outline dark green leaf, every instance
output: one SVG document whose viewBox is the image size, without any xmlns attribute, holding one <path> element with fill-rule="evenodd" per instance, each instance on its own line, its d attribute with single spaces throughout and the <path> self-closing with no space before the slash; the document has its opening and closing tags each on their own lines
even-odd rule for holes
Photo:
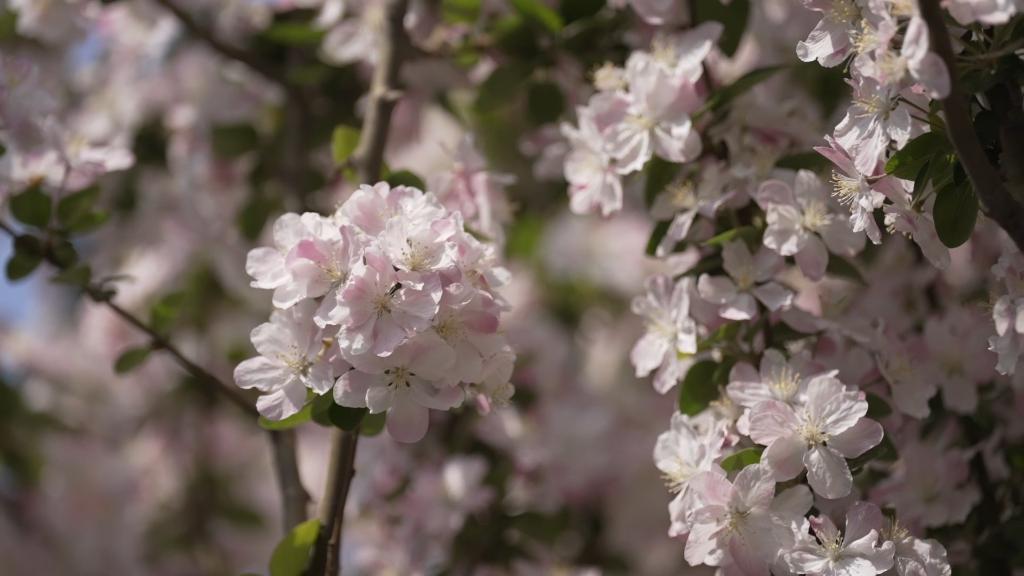
<svg viewBox="0 0 1024 576">
<path fill-rule="evenodd" d="M 259 425 L 266 430 L 285 430 L 293 428 L 311 420 L 312 408 L 312 403 L 307 403 L 299 412 L 287 418 L 277 421 L 270 420 L 261 416 L 258 420 Z"/>
<path fill-rule="evenodd" d="M 76 224 L 80 219 L 91 213 L 100 193 L 99 187 L 94 185 L 61 198 L 57 205 L 57 219 L 59 224 L 65 228 L 70 228 Z"/>
<path fill-rule="evenodd" d="M 492 112 L 510 103 L 516 95 L 521 93 L 521 86 L 528 79 L 531 69 L 523 63 L 513 62 L 495 69 L 487 79 L 480 85 L 475 105 L 477 110 L 482 113 Z"/>
<path fill-rule="evenodd" d="M 360 138 L 360 132 L 358 129 L 344 125 L 339 125 L 334 130 L 332 134 L 332 155 L 336 166 L 345 165 L 350 159 L 352 154 L 357 148 Z"/>
<path fill-rule="evenodd" d="M 255 128 L 249 124 L 237 124 L 233 125 L 224 125 L 215 127 L 212 132 L 212 149 L 218 157 L 229 159 L 236 158 L 246 153 L 254 150 L 258 147 L 260 138 Z"/>
<path fill-rule="evenodd" d="M 719 391 L 715 381 L 715 373 L 719 366 L 715 361 L 705 360 L 692 365 L 684 378 L 679 391 L 679 408 L 682 413 L 688 415 L 695 415 L 705 409 L 711 402 L 719 397 Z"/>
<path fill-rule="evenodd" d="M 866 400 L 868 404 L 868 409 L 867 416 L 873 419 L 878 419 L 883 418 L 891 414 L 892 410 L 888 403 L 881 397 L 873 393 L 866 393 Z"/>
<path fill-rule="evenodd" d="M 328 393 L 314 398 L 312 402 L 312 420 L 323 426 L 334 426 L 347 431 L 355 430 L 359 426 L 367 412 L 367 408 L 353 408 L 341 406 L 335 402 L 332 394 Z"/>
<path fill-rule="evenodd" d="M 32 185 L 21 192 L 10 197 L 9 204 L 12 215 L 19 221 L 25 224 L 44 229 L 49 223 L 52 209 L 52 200 L 41 189 L 40 185 Z"/>
<path fill-rule="evenodd" d="M 654 256 L 659 245 L 667 233 L 671 223 L 672 222 L 668 220 L 657 222 L 649 238 L 645 251 L 648 256 Z"/>
<path fill-rule="evenodd" d="M 765 448 L 758 446 L 743 449 L 723 459 L 720 466 L 727 472 L 737 471 L 747 466 L 760 462 L 761 454 Z"/>
<path fill-rule="evenodd" d="M 513 7 L 526 19 L 541 25 L 549 31 L 555 34 L 559 33 L 563 26 L 562 18 L 553 10 L 546 5 L 540 0 L 510 0 Z"/>
<path fill-rule="evenodd" d="M 829 167 L 830 163 L 828 159 L 816 152 L 803 152 L 799 153 L 790 154 L 779 159 L 776 163 L 776 167 L 793 170 L 806 169 L 814 171 L 819 171 Z"/>
<path fill-rule="evenodd" d="M 731 229 L 716 235 L 704 242 L 704 245 L 711 246 L 721 246 L 733 241 L 738 240 L 749 241 L 758 238 L 760 231 L 758 228 L 751 226 L 739 226 L 741 227 Z"/>
<path fill-rule="evenodd" d="M 185 302 L 186 298 L 184 294 L 180 292 L 176 292 L 164 296 L 153 305 L 150 311 L 150 325 L 154 331 L 163 334 L 169 331 L 179 316 L 182 307 Z"/>
<path fill-rule="evenodd" d="M 312 549 L 320 533 L 321 527 L 319 520 L 314 518 L 296 526 L 289 533 L 274 549 L 269 566 L 271 576 L 301 576 L 309 563 Z"/>
<path fill-rule="evenodd" d="M 828 263 L 826 269 L 827 274 L 838 277 L 847 279 L 862 284 L 867 284 L 863 276 L 856 266 L 845 258 L 833 254 L 829 256 Z"/>
<path fill-rule="evenodd" d="M 375 414 L 367 414 L 364 418 L 360 430 L 360 435 L 369 437 L 376 436 L 383 431 L 386 419 L 386 414 L 382 412 Z"/>
<path fill-rule="evenodd" d="M 38 267 L 42 260 L 40 256 L 21 252 L 15 252 L 10 258 L 6 265 L 6 275 L 9 280 L 14 281 L 19 280 L 28 276 Z"/>
<path fill-rule="evenodd" d="M 274 43 L 289 46 L 313 46 L 318 45 L 323 38 L 325 34 L 324 30 L 318 29 L 307 23 L 293 22 L 276 22 L 262 32 L 261 36 Z"/>
<path fill-rule="evenodd" d="M 719 0 L 693 0 L 694 4 L 693 8 L 695 13 L 695 23 L 699 24 L 708 21 L 716 21 L 721 23 L 724 28 L 722 35 L 719 41 L 719 48 L 727 55 L 732 56 L 739 46 L 746 28 L 750 10 L 750 0 L 733 0 L 726 6 Z"/>
<path fill-rule="evenodd" d="M 426 190 L 425 182 L 416 174 L 408 170 L 398 170 L 400 171 L 390 172 L 385 179 L 392 187 L 403 186 L 410 186 L 422 190 Z"/>
<path fill-rule="evenodd" d="M 679 165 L 665 160 L 655 156 L 647 164 L 644 169 L 644 173 L 646 177 L 644 187 L 644 196 L 646 205 L 648 208 L 652 207 L 658 195 L 665 191 L 679 173 L 680 169 Z"/>
<path fill-rule="evenodd" d="M 975 226 L 978 210 L 978 203 L 968 182 L 964 182 L 959 185 L 951 183 L 938 190 L 933 208 L 933 217 L 939 238 L 947 247 L 952 248 L 960 246 L 970 238 Z"/>
<path fill-rule="evenodd" d="M 56 283 L 76 286 L 83 287 L 89 284 L 91 280 L 91 270 L 89 266 L 83 264 L 72 267 L 60 272 L 50 280 Z"/>
<path fill-rule="evenodd" d="M 441 13 L 444 21 L 454 23 L 474 23 L 479 17 L 481 9 L 481 0 L 442 0 L 441 5 Z"/>
<path fill-rule="evenodd" d="M 131 348 L 121 353 L 115 362 L 114 369 L 117 374 L 124 374 L 129 372 L 140 366 L 145 362 L 152 350 L 151 346 L 141 346 L 143 347 Z"/>
<path fill-rule="evenodd" d="M 70 241 L 63 239 L 58 239 L 53 241 L 50 248 L 50 256 L 55 264 L 61 268 L 66 268 L 74 265 L 78 259 L 78 255 L 76 250 Z"/>
<path fill-rule="evenodd" d="M 728 85 L 714 92 L 696 115 L 700 116 L 707 112 L 716 112 L 760 83 L 770 78 L 777 73 L 788 68 L 785 66 L 771 66 L 753 70 Z"/>
<path fill-rule="evenodd" d="M 546 124 L 558 121 L 565 109 L 565 99 L 559 86 L 553 82 L 547 81 L 538 81 L 531 84 L 528 89 L 527 98 L 527 112 L 531 121 L 538 125 Z"/>
<path fill-rule="evenodd" d="M 922 166 L 936 156 L 950 151 L 949 144 L 943 135 L 935 132 L 926 132 L 906 144 L 903 148 L 892 155 L 886 163 L 885 172 L 900 178 L 910 180 L 915 178 Z"/>
</svg>

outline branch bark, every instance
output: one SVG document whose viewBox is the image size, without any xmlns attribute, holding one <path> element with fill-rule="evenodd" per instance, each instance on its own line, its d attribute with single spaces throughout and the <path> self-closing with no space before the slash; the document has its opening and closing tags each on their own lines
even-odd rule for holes
<svg viewBox="0 0 1024 576">
<path fill-rule="evenodd" d="M 383 161 L 393 110 L 400 96 L 398 77 L 403 55 L 409 46 L 404 27 L 404 18 L 407 10 L 408 0 L 387 0 L 384 7 L 385 16 L 380 36 L 379 55 L 369 91 L 369 99 L 358 146 L 353 155 L 362 181 L 366 183 L 376 182 L 381 176 Z M 359 433 L 358 428 L 351 432 L 338 429 L 332 432 L 331 449 L 324 499 L 320 509 L 321 531 L 314 550 L 310 575 L 337 576 L 340 572 L 340 554 L 343 532 L 344 514 L 349 487 L 355 472 L 354 465 Z"/>
<path fill-rule="evenodd" d="M 957 81 L 956 63 L 949 34 L 939 0 L 920 0 L 919 5 L 922 16 L 928 27 L 932 49 L 942 58 L 950 74 L 951 86 L 950 93 L 942 102 L 943 109 L 950 139 L 965 171 L 970 179 L 985 214 L 1005 230 L 1020 250 L 1024 251 L 1024 206 L 1011 195 L 996 168 L 990 163 L 981 146 L 974 129 L 967 98 Z"/>
</svg>

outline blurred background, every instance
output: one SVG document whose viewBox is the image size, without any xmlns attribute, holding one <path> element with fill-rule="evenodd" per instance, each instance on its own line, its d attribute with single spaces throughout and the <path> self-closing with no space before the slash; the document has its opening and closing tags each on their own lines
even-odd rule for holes
<svg viewBox="0 0 1024 576">
<path fill-rule="evenodd" d="M 500 242 L 512 274 L 506 330 L 518 354 L 513 405 L 483 417 L 470 407 L 444 414 L 435 412 L 428 437 L 416 445 L 397 445 L 384 434 L 363 439 L 359 449 L 343 547 L 344 574 L 683 574 L 682 547 L 667 536 L 669 495 L 650 459 L 656 436 L 666 428 L 676 403 L 633 377 L 627 354 L 643 328 L 628 308 L 650 273 L 687 263 L 657 261 L 643 256 L 653 224 L 643 208 L 642 182 L 627 182 L 627 209 L 612 219 L 570 215 L 562 175 L 563 140 L 558 127 L 590 93 L 593 74 L 605 61 L 621 64 L 632 47 L 649 45 L 655 30 L 635 12 L 645 2 L 567 0 L 538 3 L 560 18 L 556 29 L 523 8 L 532 2 L 414 0 L 405 23 L 414 46 L 400 73 L 404 91 L 395 111 L 386 156 L 388 180 L 421 185 L 451 202 L 468 197 L 463 214 Z M 0 53 L 7 79 L 21 62 L 31 62 L 33 89 L 53 96 L 47 112 L 64 145 L 93 170 L 103 222 L 73 239 L 81 259 L 114 290 L 120 306 L 156 324 L 188 357 L 229 383 L 234 364 L 253 354 L 247 334 L 270 313 L 270 294 L 250 288 L 244 267 L 247 250 L 268 242 L 272 221 L 284 211 L 332 211 L 359 183 L 350 169 L 335 163 L 347 127 L 359 127 L 381 25 L 377 2 L 334 0 L 8 0 L 0 9 Z M 6 574 L 266 574 L 269 555 L 282 535 L 279 500 L 267 437 L 254 421 L 192 379 L 166 356 L 155 352 L 132 370 L 114 366 L 123 353 L 147 340 L 105 307 L 56 282 L 45 265 L 18 282 L 0 279 L 0 572 Z M 839 75 L 808 64 L 756 88 L 733 111 L 771 136 L 745 143 L 754 181 L 760 160 L 817 143 L 845 91 Z M 791 1 L 733 2 L 729 13 L 743 16 L 731 53 L 715 52 L 708 73 L 722 85 L 755 67 L 794 61 L 793 47 L 814 25 L 814 15 Z M 312 423 L 297 429 L 301 478 L 315 503 L 323 492 L 328 430 Z M 55 177 L 52 157 L 3 156 L 4 196 L 24 182 Z M 691 26 L 684 2 L 671 3 L 672 30 Z M 230 59 L 209 38 L 249 53 L 256 65 Z M 807 89 L 782 101 L 774 91 L 794 82 Z M 14 107 L 16 84 L 6 82 L 4 106 Z M 11 254 L 11 238 L 0 235 L 0 260 Z"/>
</svg>

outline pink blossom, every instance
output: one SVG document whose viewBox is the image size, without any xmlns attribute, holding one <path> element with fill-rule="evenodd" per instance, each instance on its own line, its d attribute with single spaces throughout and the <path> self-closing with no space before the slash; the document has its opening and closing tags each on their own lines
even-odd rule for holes
<svg viewBox="0 0 1024 576">
<path fill-rule="evenodd" d="M 667 276 L 655 276 L 646 281 L 647 294 L 633 299 L 632 311 L 644 318 L 647 328 L 645 333 L 632 349 L 631 356 L 638 377 L 644 377 L 656 370 L 654 388 L 664 394 L 674 386 L 692 362 L 691 358 L 697 351 L 697 339 L 696 324 L 689 314 L 690 306 L 690 291 L 693 282 L 692 278 L 685 278 L 675 283 Z"/>
<path fill-rule="evenodd" d="M 338 342 L 345 354 L 352 357 L 369 353 L 378 356 L 388 356 L 414 332 L 426 329 L 437 312 L 442 293 L 440 279 L 437 274 L 420 274 L 396 270 L 385 256 L 376 250 L 369 250 L 363 255 L 364 260 L 353 268 L 348 282 L 337 294 L 334 300 L 325 300 L 317 316 L 318 324 L 339 326 Z"/>
<path fill-rule="evenodd" d="M 764 245 L 783 256 L 794 256 L 802 272 L 810 279 L 817 280 L 824 276 L 830 251 L 843 256 L 853 256 L 863 247 L 864 236 L 853 232 L 844 215 L 836 213 L 824 186 L 815 174 L 807 170 L 799 170 L 796 175 L 792 186 L 780 180 L 771 180 L 763 183 L 758 190 L 757 200 L 767 212 L 767 226 L 763 239 Z"/>
<path fill-rule="evenodd" d="M 729 277 L 713 277 L 703 273 L 698 280 L 698 292 L 703 299 L 721 306 L 719 313 L 723 318 L 731 320 L 750 320 L 757 314 L 757 301 L 761 302 L 768 310 L 773 312 L 790 306 L 794 292 L 771 280 L 781 268 L 783 263 L 782 259 L 775 253 L 762 248 L 753 257 L 743 241 L 734 241 L 726 244 L 722 251 L 723 266 Z"/>
<path fill-rule="evenodd" d="M 371 413 L 387 412 L 386 428 L 392 437 L 401 442 L 418 442 L 425 434 L 429 425 L 429 410 L 447 410 L 462 403 L 464 395 L 463 390 L 455 385 L 450 370 L 454 361 L 453 351 L 436 336 L 425 335 L 395 349 L 393 354 L 383 358 L 371 355 L 360 357 L 353 362 L 355 369 L 347 372 L 339 378 L 334 390 L 335 401 L 342 406 L 355 407 L 367 407 Z"/>
<path fill-rule="evenodd" d="M 321 332 L 312 321 L 316 305 L 313 301 L 305 301 L 286 310 L 274 310 L 269 322 L 254 328 L 251 337 L 259 355 L 239 364 L 234 371 L 235 383 L 242 388 L 254 388 L 264 393 L 257 401 L 257 407 L 261 415 L 272 420 L 282 420 L 298 412 L 306 402 L 307 388 L 320 395 L 332 389 L 336 375 L 346 366 L 337 356 L 326 349 Z"/>
<path fill-rule="evenodd" d="M 883 435 L 882 427 L 873 420 L 864 417 L 868 407 L 863 392 L 847 390 L 832 372 L 815 376 L 807 383 L 806 402 L 797 408 L 777 400 L 766 400 L 756 405 L 750 413 L 750 436 L 756 443 L 767 446 L 762 458 L 773 471 L 777 480 L 784 481 L 795 477 L 806 467 L 808 482 L 815 492 L 826 498 L 835 499 L 848 495 L 852 486 L 852 476 L 845 459 L 859 456 L 880 442 Z"/>
<path fill-rule="evenodd" d="M 760 463 L 743 468 L 731 484 L 723 475 L 713 472 L 703 472 L 691 481 L 695 504 L 690 516 L 692 524 L 684 555 L 689 565 L 731 566 L 738 574 L 767 576 L 779 553 L 789 548 L 793 543 L 790 525 L 805 514 L 812 504 L 810 494 L 804 486 L 796 486 L 776 497 L 772 471 Z"/>
<path fill-rule="evenodd" d="M 866 508 L 864 503 L 855 503 L 847 513 L 845 533 L 841 533 L 828 516 L 811 517 L 810 522 L 804 522 L 794 548 L 784 554 L 786 563 L 793 572 L 817 576 L 874 576 L 888 571 L 893 565 L 894 546 L 892 542 L 879 542 L 879 533 L 864 517 Z M 807 530 L 808 523 L 813 532 L 813 537 Z"/>
</svg>

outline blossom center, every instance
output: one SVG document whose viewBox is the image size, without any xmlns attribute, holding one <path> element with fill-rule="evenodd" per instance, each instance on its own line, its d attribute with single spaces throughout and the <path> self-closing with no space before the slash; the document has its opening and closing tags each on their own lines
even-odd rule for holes
<svg viewBox="0 0 1024 576">
<path fill-rule="evenodd" d="M 785 366 L 772 374 L 769 381 L 769 385 L 774 395 L 780 400 L 787 401 L 791 399 L 796 394 L 799 384 L 799 375 L 788 366 Z"/>
<path fill-rule="evenodd" d="M 389 379 L 388 386 L 394 389 L 397 389 L 403 386 L 407 388 L 410 387 L 410 377 L 415 375 L 405 367 L 396 367 L 385 370 L 384 373 Z"/>
<path fill-rule="evenodd" d="M 843 205 L 850 205 L 861 195 L 862 189 L 862 183 L 859 178 L 855 179 L 837 172 L 833 172 L 832 178 L 833 188 L 833 196 Z"/>
<path fill-rule="evenodd" d="M 808 446 L 815 446 L 825 444 L 829 437 L 822 429 L 820 423 L 817 419 L 805 414 L 805 417 L 800 425 L 798 432 L 802 439 L 806 442 Z"/>
<path fill-rule="evenodd" d="M 824 13 L 825 18 L 834 23 L 843 24 L 855 22 L 860 18 L 861 14 L 860 10 L 852 0 L 834 0 L 828 11 Z"/>
<path fill-rule="evenodd" d="M 830 224 L 832 218 L 823 202 L 817 201 L 811 201 L 804 209 L 802 223 L 805 228 L 813 232 L 818 232 Z"/>
</svg>

